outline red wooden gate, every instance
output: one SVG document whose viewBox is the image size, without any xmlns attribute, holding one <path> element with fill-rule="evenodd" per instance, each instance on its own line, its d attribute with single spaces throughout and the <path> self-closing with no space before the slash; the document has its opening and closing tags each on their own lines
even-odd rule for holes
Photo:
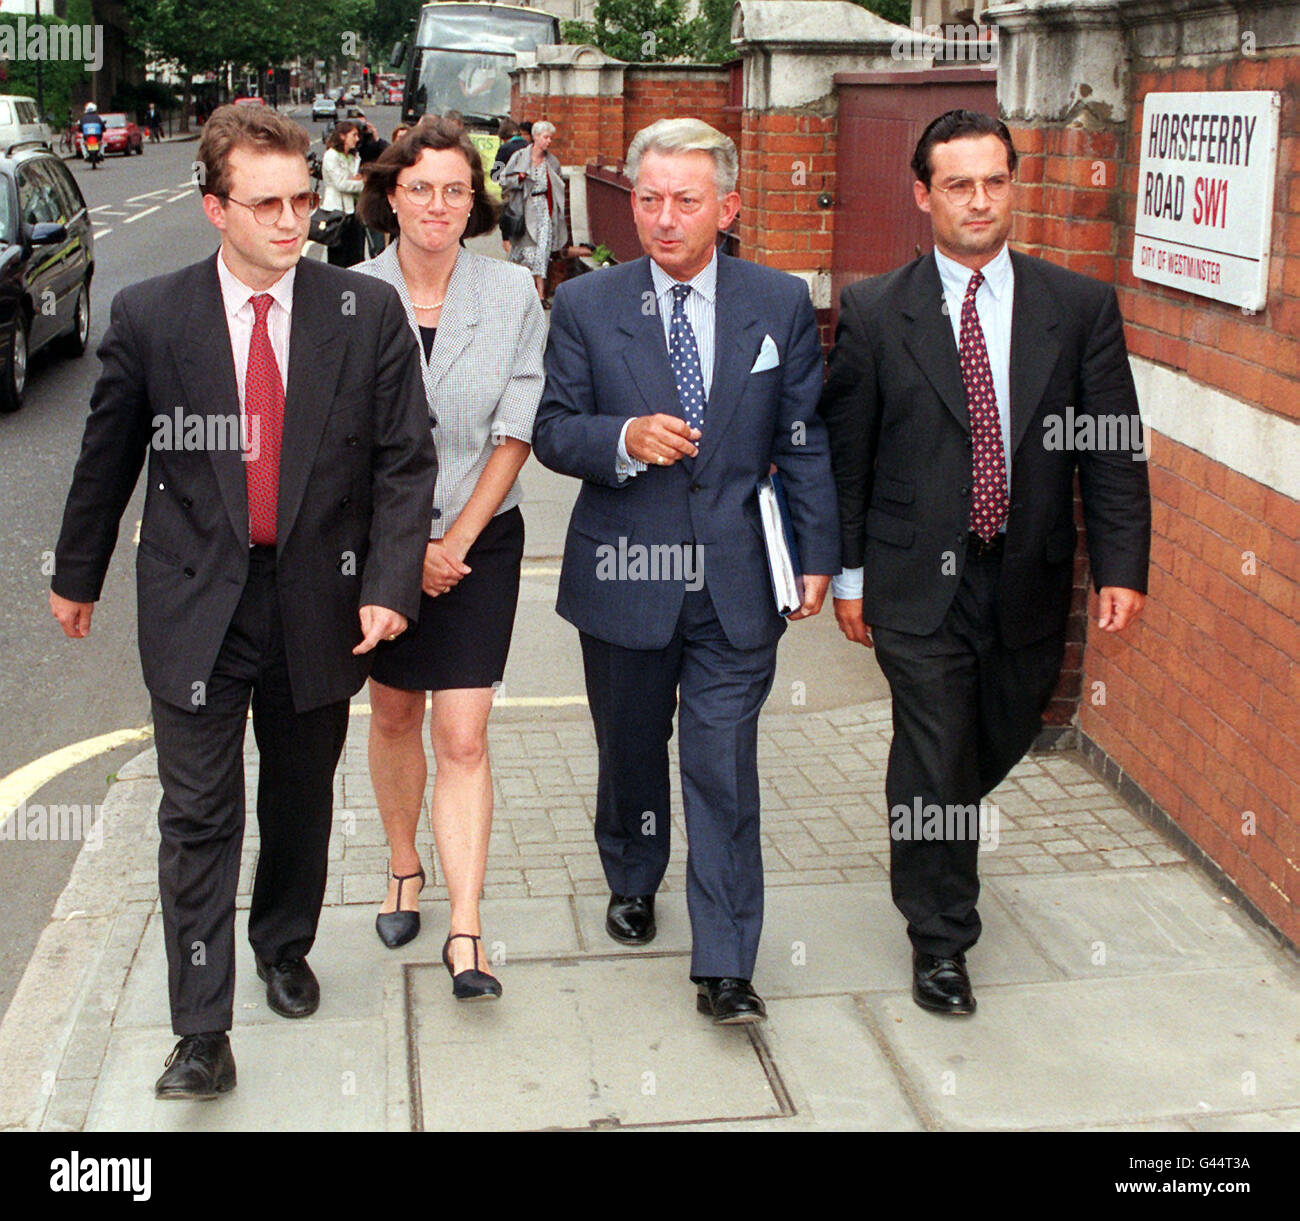
<svg viewBox="0 0 1300 1221">
<path fill-rule="evenodd" d="M 941 68 L 927 71 L 840 73 L 834 77 L 838 95 L 838 130 L 834 244 L 832 260 L 832 312 L 837 315 L 841 289 L 857 280 L 891 270 L 932 248 L 929 218 L 915 206 L 910 160 L 918 138 L 931 120 L 948 109 L 959 107 L 997 115 L 996 70 L 984 68 Z"/>
</svg>

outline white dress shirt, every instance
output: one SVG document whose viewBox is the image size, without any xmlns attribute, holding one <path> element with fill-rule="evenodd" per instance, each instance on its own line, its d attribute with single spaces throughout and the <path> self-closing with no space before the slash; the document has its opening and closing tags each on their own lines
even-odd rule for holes
<svg viewBox="0 0 1300 1221">
<path fill-rule="evenodd" d="M 715 248 L 708 264 L 689 281 L 678 281 L 651 259 L 650 265 L 652 280 L 656 296 L 656 307 L 663 326 L 666 348 L 669 342 L 674 304 L 673 287 L 679 283 L 688 283 L 692 290 L 685 300 L 684 313 L 693 330 L 700 360 L 705 396 L 710 392 L 714 364 L 716 296 L 718 262 Z M 630 417 L 624 424 L 619 437 L 616 459 L 616 472 L 621 480 L 646 469 L 646 464 L 628 455 L 625 443 L 627 427 L 633 421 Z"/>
<path fill-rule="evenodd" d="M 1014 294 L 1014 274 L 1008 247 L 1005 243 L 998 254 L 981 269 L 984 279 L 975 294 L 975 307 L 987 350 L 1001 428 L 1008 494 L 1011 484 L 1009 365 Z M 955 343 L 960 352 L 961 309 L 973 271 L 945 255 L 936 248 L 934 254 L 939 273 L 947 313 L 953 329 Z M 844 569 L 832 582 L 832 597 L 844 599 L 860 599 L 863 595 L 863 568 Z"/>
<path fill-rule="evenodd" d="M 241 413 L 244 407 L 246 373 L 255 313 L 250 299 L 262 292 L 270 293 L 274 302 L 267 314 L 268 334 L 282 384 L 287 387 L 287 375 L 292 302 L 296 265 L 288 270 L 267 290 L 252 289 L 238 279 L 225 263 L 224 253 L 219 252 L 216 261 L 220 286 L 230 339 Z"/>
</svg>

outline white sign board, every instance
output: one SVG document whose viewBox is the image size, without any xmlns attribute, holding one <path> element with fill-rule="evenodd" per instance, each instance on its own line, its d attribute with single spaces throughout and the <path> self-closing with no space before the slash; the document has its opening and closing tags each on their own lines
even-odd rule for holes
<svg viewBox="0 0 1300 1221">
<path fill-rule="evenodd" d="M 1274 203 L 1281 95 L 1270 91 L 1151 93 L 1144 98 L 1133 257 L 1133 275 L 1254 311 L 1266 305 L 1270 238 Z"/>
</svg>

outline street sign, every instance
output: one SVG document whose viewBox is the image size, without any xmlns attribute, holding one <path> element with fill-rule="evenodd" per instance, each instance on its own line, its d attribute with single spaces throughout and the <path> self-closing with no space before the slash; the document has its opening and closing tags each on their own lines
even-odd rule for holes
<svg viewBox="0 0 1300 1221">
<path fill-rule="evenodd" d="M 1132 267 L 1135 276 L 1256 311 L 1264 308 L 1267 298 L 1269 255 L 1275 193 L 1280 104 L 1278 92 L 1248 91 L 1244 92 L 1151 93 L 1144 100 Z"/>
</svg>

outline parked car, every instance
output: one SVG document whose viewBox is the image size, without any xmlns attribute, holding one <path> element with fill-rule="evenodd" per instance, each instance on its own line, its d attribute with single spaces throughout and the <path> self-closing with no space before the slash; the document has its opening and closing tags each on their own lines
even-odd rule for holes
<svg viewBox="0 0 1300 1221">
<path fill-rule="evenodd" d="M 123 113 L 107 113 L 102 115 L 104 126 L 103 150 L 105 154 L 118 153 L 128 156 L 133 153 L 142 156 L 144 143 L 141 129 Z"/>
<path fill-rule="evenodd" d="M 17 95 L 0 95 L 0 151 L 22 142 L 35 141 L 49 143 L 49 132 L 42 122 L 34 100 L 29 97 Z"/>
<path fill-rule="evenodd" d="M 234 105 L 253 106 L 266 106 L 265 99 L 258 95 L 236 97 L 234 100 Z"/>
<path fill-rule="evenodd" d="M 33 142 L 0 155 L 0 412 L 14 412 L 23 401 L 31 355 L 51 344 L 70 356 L 80 356 L 86 350 L 90 321 L 90 285 L 94 270 L 92 225 L 82 192 L 60 156 Z"/>
<path fill-rule="evenodd" d="M 402 100 L 403 92 L 403 87 L 399 85 L 395 86 L 389 86 L 383 90 L 382 97 L 383 104 L 394 105 L 400 105 Z"/>
<path fill-rule="evenodd" d="M 334 100 L 327 95 L 319 94 L 313 100 L 311 116 L 313 120 L 332 120 L 336 112 L 336 105 Z"/>
</svg>

